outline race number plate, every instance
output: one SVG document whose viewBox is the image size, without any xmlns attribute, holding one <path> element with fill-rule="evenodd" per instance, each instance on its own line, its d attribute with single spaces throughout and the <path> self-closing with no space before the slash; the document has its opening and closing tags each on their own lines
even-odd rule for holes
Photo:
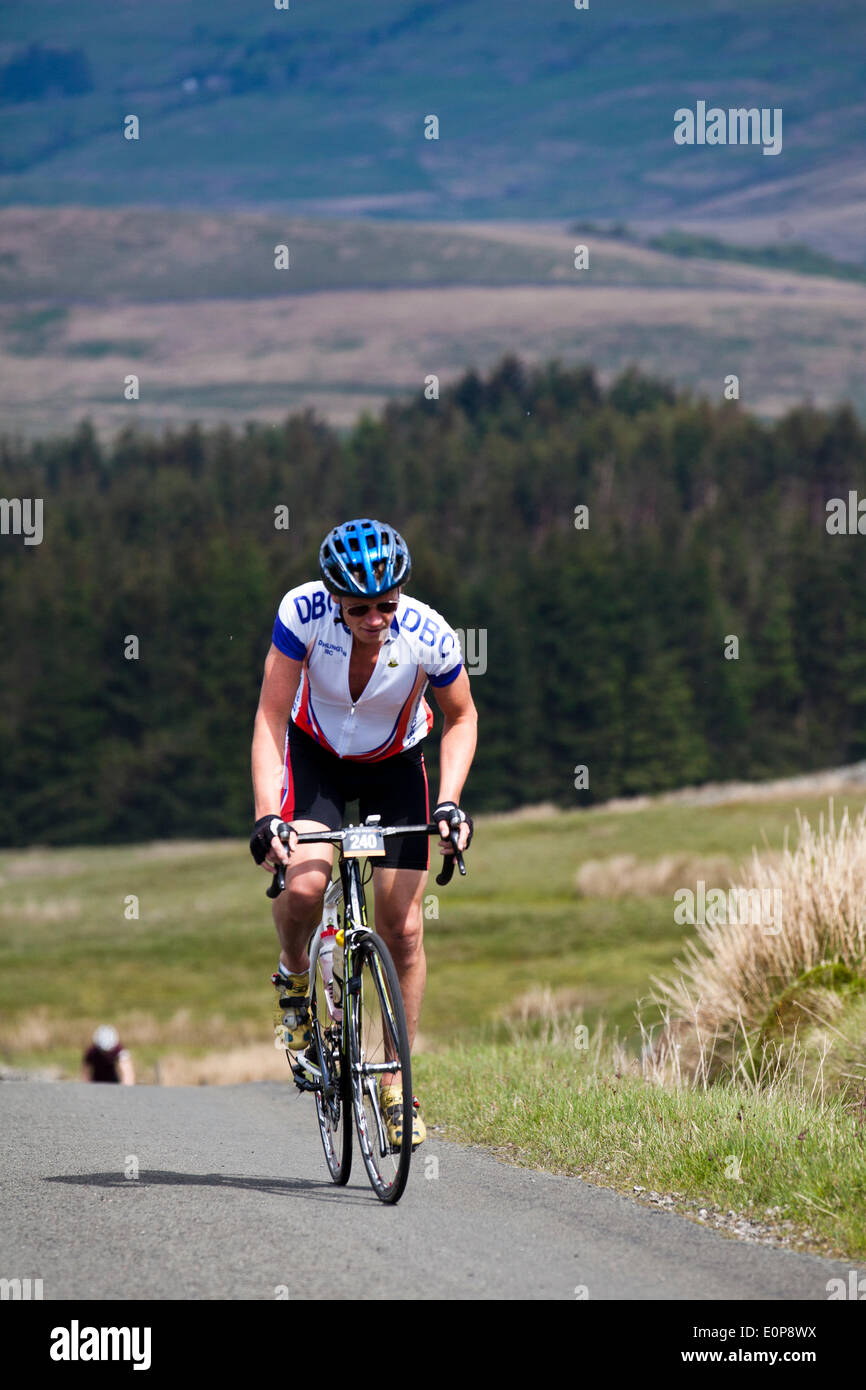
<svg viewBox="0 0 866 1390">
<path fill-rule="evenodd" d="M 373 856 L 384 856 L 386 852 L 382 830 L 376 827 L 361 827 L 348 831 L 343 841 L 343 854 L 345 858 Z"/>
</svg>

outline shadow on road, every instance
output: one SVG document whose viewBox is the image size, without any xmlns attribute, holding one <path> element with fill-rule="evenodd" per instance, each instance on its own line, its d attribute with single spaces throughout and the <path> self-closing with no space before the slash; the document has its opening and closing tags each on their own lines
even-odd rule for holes
<svg viewBox="0 0 866 1390">
<path fill-rule="evenodd" d="M 237 1188 L 275 1195 L 306 1194 L 320 1200 L 328 1200 L 331 1193 L 336 1194 L 335 1184 L 319 1180 L 314 1181 L 298 1178 L 260 1178 L 218 1173 L 200 1174 L 142 1169 L 136 1178 L 127 1178 L 124 1173 L 119 1171 L 46 1176 L 43 1181 L 119 1189 L 132 1189 L 145 1186 L 195 1186 Z M 350 1188 L 343 1188 L 338 1194 L 341 1201 L 368 1202 L 371 1194 L 362 1190 L 354 1191 Z"/>
</svg>

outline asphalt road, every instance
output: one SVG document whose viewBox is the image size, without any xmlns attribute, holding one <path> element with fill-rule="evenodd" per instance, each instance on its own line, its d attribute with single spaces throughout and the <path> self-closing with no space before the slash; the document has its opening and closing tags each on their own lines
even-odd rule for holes
<svg viewBox="0 0 866 1390">
<path fill-rule="evenodd" d="M 277 1082 L 221 1087 L 124 1087 L 11 1081 L 0 1086 L 0 1277 L 43 1279 L 43 1299 L 275 1299 L 282 1285 L 291 1300 L 325 1297 L 376 1299 L 575 1299 L 583 1289 L 588 1299 L 827 1300 L 827 1279 L 848 1274 L 848 1265 L 726 1238 L 682 1218 L 585 1183 L 506 1166 L 486 1153 L 430 1137 L 414 1158 L 407 1190 L 397 1208 L 385 1208 L 371 1193 L 359 1155 L 348 1187 L 334 1188 L 325 1169 L 312 1100 Z"/>
</svg>

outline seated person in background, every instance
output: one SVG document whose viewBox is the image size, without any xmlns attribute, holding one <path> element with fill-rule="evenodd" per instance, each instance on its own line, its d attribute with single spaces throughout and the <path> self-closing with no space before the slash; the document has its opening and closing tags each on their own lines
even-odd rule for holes
<svg viewBox="0 0 866 1390">
<path fill-rule="evenodd" d="M 93 1044 L 84 1055 L 82 1063 L 82 1080 L 90 1082 L 106 1082 L 132 1085 L 135 1081 L 134 1071 L 129 1052 L 122 1046 L 116 1029 L 110 1025 L 100 1025 L 93 1034 Z"/>
</svg>

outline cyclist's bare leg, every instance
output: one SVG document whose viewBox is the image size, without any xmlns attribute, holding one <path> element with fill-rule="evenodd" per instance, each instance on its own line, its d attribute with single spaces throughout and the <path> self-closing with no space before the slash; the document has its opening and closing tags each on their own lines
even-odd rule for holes
<svg viewBox="0 0 866 1390">
<path fill-rule="evenodd" d="M 428 870 L 401 869 L 377 867 L 373 876 L 375 903 L 375 930 L 385 941 L 393 958 L 401 986 L 410 1045 L 414 1046 L 426 981 L 426 960 L 423 944 L 423 921 L 422 904 Z"/>
<path fill-rule="evenodd" d="M 281 961 L 291 973 L 301 973 L 309 968 L 307 946 L 310 937 L 321 919 L 324 894 L 330 881 L 333 861 L 333 847 L 322 844 L 297 845 L 292 853 L 289 864 L 285 871 L 286 889 L 273 901 L 273 917 L 281 947 Z M 307 820 L 292 820 L 293 824 L 299 834 L 327 828 L 320 823 Z"/>
</svg>

